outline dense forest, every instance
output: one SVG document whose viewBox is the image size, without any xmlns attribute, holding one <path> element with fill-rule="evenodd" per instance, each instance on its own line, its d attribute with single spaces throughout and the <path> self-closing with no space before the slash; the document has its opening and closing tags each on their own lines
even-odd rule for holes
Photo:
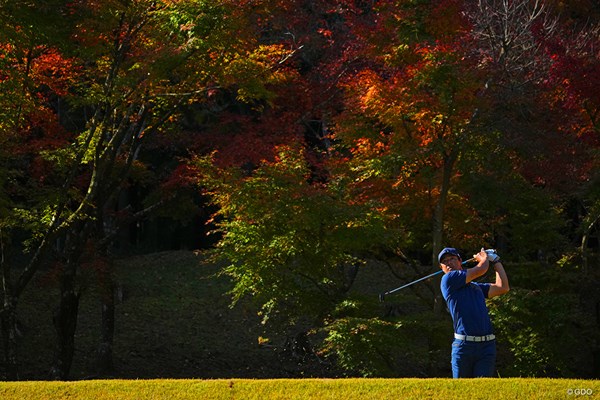
<svg viewBox="0 0 600 400">
<path fill-rule="evenodd" d="M 20 378 L 20 301 L 28 292 L 45 289 L 33 283 L 42 270 L 57 290 L 55 308 L 45 316 L 55 327 L 48 340 L 55 352 L 46 378 L 70 378 L 83 290 L 80 275 L 92 276 L 101 296 L 97 371 L 109 371 L 113 368 L 117 261 L 136 254 L 178 249 L 199 250 L 233 283 L 229 293 L 232 305 L 251 302 L 265 329 L 290 338 L 293 346 L 356 376 L 438 376 L 449 323 L 436 281 L 412 288 L 410 298 L 386 304 L 383 314 L 375 293 L 389 288 L 362 287 L 361 273 L 375 268 L 392 274 L 391 287 L 436 270 L 438 250 L 449 244 L 468 256 L 482 247 L 497 249 L 506 265 L 513 291 L 488 303 L 502 345 L 503 375 L 600 377 L 600 296 L 598 292 L 600 237 L 600 8 L 593 0 L 482 0 L 477 2 L 456 0 L 104 0 L 0 1 L 0 242 L 3 364 L 0 373 L 9 380 Z"/>
</svg>

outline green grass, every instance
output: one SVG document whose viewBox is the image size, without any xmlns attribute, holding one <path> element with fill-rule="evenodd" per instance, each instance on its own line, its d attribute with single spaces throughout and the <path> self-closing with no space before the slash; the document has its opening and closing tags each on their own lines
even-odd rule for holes
<svg viewBox="0 0 600 400">
<path fill-rule="evenodd" d="M 0 398 L 5 400 L 64 399 L 124 400 L 163 399 L 175 400 L 184 399 L 303 399 L 335 400 L 370 399 L 495 399 L 548 399 L 583 398 L 590 399 L 600 397 L 600 381 L 595 380 L 506 378 L 508 379 L 481 379 L 463 380 L 441 379 L 296 379 L 254 380 L 246 379 L 194 380 L 100 380 L 69 382 L 0 382 Z M 578 389 L 583 395 L 575 393 Z"/>
</svg>

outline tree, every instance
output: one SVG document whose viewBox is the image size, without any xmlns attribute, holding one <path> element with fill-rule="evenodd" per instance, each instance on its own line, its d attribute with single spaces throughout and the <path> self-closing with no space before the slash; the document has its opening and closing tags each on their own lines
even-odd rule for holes
<svg viewBox="0 0 600 400">
<path fill-rule="evenodd" d="M 231 293 L 235 302 L 249 295 L 260 305 L 264 323 L 270 321 L 273 328 L 283 328 L 283 332 L 295 331 L 298 335 L 322 326 L 348 298 L 350 289 L 367 253 L 386 246 L 392 247 L 398 234 L 386 227 L 386 215 L 382 211 L 383 204 L 374 199 L 362 198 L 356 185 L 346 175 L 338 175 L 332 170 L 326 183 L 315 181 L 304 151 L 298 145 L 294 147 L 279 147 L 275 161 L 263 161 L 250 176 L 244 176 L 235 170 L 216 168 L 211 157 L 197 158 L 196 165 L 201 175 L 199 180 L 218 208 L 215 218 L 222 237 L 215 251 L 216 260 L 225 263 L 224 273 L 232 277 L 235 285 Z"/>
<path fill-rule="evenodd" d="M 398 248 L 433 265 L 445 239 L 451 236 L 455 246 L 466 248 L 496 243 L 526 254 L 560 243 L 558 204 L 581 182 L 591 182 L 580 198 L 587 211 L 582 226 L 582 250 L 598 221 L 597 193 L 593 190 L 595 159 L 598 125 L 596 30 L 586 29 L 587 37 L 558 34 L 557 21 L 544 3 L 533 1 L 496 2 L 424 1 L 337 2 L 307 0 L 255 2 L 223 0 L 69 2 L 2 3 L 0 123 L 2 193 L 0 203 L 4 306 L 2 316 L 12 375 L 17 376 L 15 332 L 17 300 L 38 269 L 52 258 L 60 265 L 61 302 L 54 319 L 59 339 L 53 377 L 66 379 L 72 359 L 80 293 L 76 279 L 82 263 L 93 265 L 105 287 L 102 346 L 106 365 L 110 365 L 111 327 L 110 243 L 122 225 L 142 217 L 174 198 L 178 187 L 198 179 L 194 170 L 173 160 L 150 160 L 148 148 L 170 147 L 168 157 L 213 154 L 195 159 L 203 184 L 219 208 L 216 215 L 222 237 L 217 251 L 229 264 L 225 272 L 235 279 L 234 299 L 252 296 L 261 304 L 265 318 L 304 329 L 336 321 L 354 300 L 348 292 L 360 265 L 370 258 L 397 253 Z M 118 201 L 120 194 L 139 177 L 153 181 L 143 207 L 135 208 Z M 30 259 L 16 280 L 8 247 L 26 235 Z M 354 326 L 338 320 L 340 329 L 353 335 Z M 396 330 L 378 321 L 369 321 L 390 333 Z M 555 157 L 569 158 L 563 163 L 552 162 Z M 310 323 L 298 323 L 302 316 L 309 316 Z M 548 116 L 548 108 L 561 111 Z"/>
<path fill-rule="evenodd" d="M 37 135 L 47 140 L 55 136 L 69 118 L 75 121 L 60 142 L 41 153 L 39 147 L 32 146 L 31 153 L 44 161 L 44 172 L 51 195 L 34 204 L 22 204 L 22 213 L 31 223 L 31 256 L 18 278 L 10 279 L 9 268 L 5 267 L 5 296 L 4 315 L 14 316 L 18 298 L 51 251 L 61 263 L 60 284 L 61 298 L 54 319 L 58 337 L 56 357 L 51 376 L 63 380 L 68 376 L 74 349 L 74 338 L 80 294 L 75 281 L 82 256 L 102 255 L 119 224 L 114 215 L 115 199 L 133 170 L 141 167 L 138 156 L 152 136 L 167 135 L 182 105 L 204 101 L 209 90 L 235 86 L 239 97 L 246 101 L 265 98 L 269 93 L 263 84 L 277 73 L 272 67 L 276 60 L 269 55 L 278 48 L 258 45 L 248 23 L 253 15 L 251 4 L 246 8 L 230 1 L 210 2 L 199 1 L 161 2 L 139 0 L 130 2 L 65 2 L 57 11 L 75 29 L 69 33 L 73 46 L 57 43 L 47 47 L 46 54 L 54 54 L 58 58 L 45 64 L 54 75 L 41 74 L 38 81 L 29 80 L 26 74 L 19 82 L 24 96 L 43 90 L 39 107 L 48 107 L 54 101 L 68 101 L 68 109 L 47 108 L 57 123 L 51 127 L 37 127 Z M 8 44 L 12 59 L 21 64 L 23 49 L 18 44 Z M 62 92 L 52 85 L 54 77 L 73 77 Z M 22 111 L 22 115 L 34 116 L 40 111 L 34 107 Z M 14 317 L 9 318 L 8 338 L 14 333 Z M 62 54 L 69 54 L 70 65 L 57 64 L 66 57 Z M 19 134 L 18 130 L 4 130 L 3 134 Z M 15 353 L 12 340 L 9 346 L 10 355 Z M 41 25 L 34 27 L 50 35 Z M 16 358 L 10 362 L 16 367 Z M 25 169 L 35 164 L 25 164 Z"/>
<path fill-rule="evenodd" d="M 598 163 L 598 148 L 600 144 L 600 97 L 596 89 L 600 83 L 599 60 L 596 47 L 600 37 L 600 24 L 595 21 L 581 27 L 576 24 L 566 25 L 563 29 L 563 34 L 545 42 L 548 55 L 553 60 L 548 79 L 548 104 L 562 116 L 557 123 L 559 133 L 577 142 L 582 149 L 578 165 L 574 170 L 574 181 L 581 185 L 581 188 L 562 188 L 572 192 L 576 189 L 583 212 L 581 220 L 581 238 L 580 247 L 584 265 L 583 271 L 587 271 L 588 261 L 588 242 L 591 234 L 600 217 L 600 202 L 596 188 L 598 177 L 596 172 Z"/>
<path fill-rule="evenodd" d="M 421 214 L 431 218 L 431 246 L 426 246 L 431 251 L 433 264 L 437 262 L 437 252 L 442 246 L 446 212 L 448 199 L 464 203 L 459 196 L 451 196 L 451 188 L 457 176 L 457 163 L 466 147 L 473 144 L 473 134 L 477 132 L 477 116 L 484 100 L 480 93 L 485 86 L 486 77 L 477 67 L 478 59 L 473 52 L 467 22 L 461 15 L 460 5 L 454 2 L 444 2 L 436 5 L 424 4 L 418 7 L 408 2 L 385 2 L 377 6 L 372 29 L 358 31 L 357 35 L 363 44 L 359 56 L 365 60 L 352 79 L 347 79 L 347 110 L 337 118 L 336 136 L 351 146 L 354 141 L 368 141 L 372 147 L 380 144 L 381 154 L 388 162 L 380 164 L 388 169 L 377 171 L 396 181 L 394 190 L 406 190 L 406 197 L 427 205 Z M 368 128 L 375 123 L 376 129 Z M 461 240 L 456 236 L 457 246 Z"/>
<path fill-rule="evenodd" d="M 56 44 L 65 39 L 68 24 L 58 22 L 64 9 L 61 1 L 46 1 L 35 6 L 25 2 L 4 3 L 0 9 L 3 23 L 0 30 L 2 58 L 1 65 L 2 76 L 0 80 L 1 89 L 2 117 L 0 124 L 0 138 L 3 150 L 1 162 L 3 174 L 4 211 L 1 216 L 3 302 L 2 317 L 2 330 L 5 346 L 5 355 L 9 378 L 14 379 L 18 378 L 16 344 L 16 309 L 18 298 L 24 287 L 22 279 L 14 280 L 12 276 L 13 260 L 11 256 L 21 250 L 14 242 L 18 242 L 21 232 L 30 229 L 35 229 L 37 213 L 48 203 L 44 199 L 55 197 L 56 191 L 46 184 L 54 178 L 50 172 L 44 170 L 47 165 L 44 154 L 66 144 L 71 138 L 70 134 L 60 126 L 57 116 L 53 109 L 53 95 L 64 95 L 77 76 L 77 71 L 73 67 L 73 61 L 56 50 Z"/>
<path fill-rule="evenodd" d="M 266 159 L 259 168 L 247 170 L 245 175 L 234 169 L 214 170 L 209 159 L 198 163 L 205 176 L 201 183 L 206 186 L 220 208 L 218 215 L 224 238 L 216 251 L 228 261 L 227 271 L 236 281 L 235 296 L 251 294 L 262 304 L 266 316 L 282 315 L 286 323 L 292 323 L 304 312 L 311 316 L 310 328 L 336 319 L 336 313 L 348 299 L 348 283 L 340 272 L 345 265 L 364 262 L 377 251 L 396 249 L 413 232 L 403 225 L 402 213 L 408 214 L 403 207 L 411 193 L 408 167 L 421 168 L 426 176 L 418 186 L 438 177 L 435 169 L 443 164 L 445 155 L 436 157 L 435 146 L 448 146 L 459 139 L 463 120 L 473 113 L 472 74 L 467 73 L 468 60 L 461 64 L 461 50 L 451 49 L 461 41 L 448 39 L 443 43 L 417 43 L 406 53 L 407 61 L 396 58 L 398 64 L 386 65 L 386 58 L 368 57 L 378 53 L 377 40 L 369 41 L 369 29 L 374 19 L 387 13 L 372 13 L 372 8 L 347 7 L 354 12 L 339 17 L 355 30 L 345 43 L 347 52 L 338 53 L 332 71 L 343 71 L 330 84 L 347 91 L 344 113 L 332 121 L 337 145 L 327 151 L 318 164 L 311 157 L 308 170 L 303 153 L 286 151 L 273 161 Z M 381 105 L 396 96 L 400 98 L 397 108 L 386 110 Z M 339 69 L 340 59 L 353 61 L 350 65 Z M 370 127 L 373 121 L 382 130 L 373 132 Z M 452 108 L 458 104 L 464 107 L 455 114 Z M 412 160 L 403 168 L 397 161 Z M 384 20 L 378 33 L 386 34 Z M 414 159 L 411 151 L 423 147 Z M 450 155 L 451 167 L 456 155 Z"/>
</svg>

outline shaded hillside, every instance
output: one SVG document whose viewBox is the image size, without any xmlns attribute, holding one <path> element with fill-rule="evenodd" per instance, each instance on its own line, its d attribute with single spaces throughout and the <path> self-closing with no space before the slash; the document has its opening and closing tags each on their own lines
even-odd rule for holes
<svg viewBox="0 0 600 400">
<path fill-rule="evenodd" d="M 285 338 L 271 339 L 272 345 L 259 345 L 257 337 L 264 336 L 256 310 L 246 303 L 230 309 L 229 286 L 228 278 L 217 276 L 218 267 L 203 263 L 202 256 L 193 252 L 177 251 L 151 254 L 120 260 L 117 264 L 115 279 L 117 283 L 116 323 L 114 345 L 114 377 L 125 378 L 183 377 L 198 378 L 258 377 L 283 377 L 313 375 L 329 375 L 329 365 L 317 361 L 299 360 L 285 350 Z M 21 375 L 23 379 L 46 379 L 51 363 L 55 336 L 52 326 L 52 313 L 58 302 L 58 292 L 54 278 L 55 271 L 43 271 L 36 279 L 20 305 L 21 339 Z M 100 315 L 100 300 L 92 271 L 84 271 L 80 279 L 82 294 L 76 341 L 76 351 L 71 375 L 72 379 L 96 377 L 93 366 L 99 337 Z"/>
<path fill-rule="evenodd" d="M 117 302 L 114 347 L 114 373 L 109 376 L 97 374 L 94 369 L 101 317 L 101 305 L 96 272 L 83 269 L 78 282 L 82 294 L 76 338 L 76 351 L 70 379 L 101 378 L 234 378 L 331 377 L 352 375 L 337 369 L 327 360 L 294 351 L 293 337 L 278 336 L 265 332 L 255 307 L 247 302 L 230 309 L 229 279 L 218 275 L 219 267 L 205 262 L 202 254 L 189 251 L 171 251 L 126 258 L 117 261 L 114 276 Z M 543 376 L 594 377 L 597 356 L 591 343 L 568 332 L 587 332 L 586 337 L 594 337 L 596 322 L 592 311 L 599 300 L 593 289 L 599 273 L 590 274 L 585 282 L 575 279 L 582 274 L 577 270 L 537 265 L 514 265 L 509 268 L 513 290 L 510 296 L 495 304 L 493 320 L 499 337 L 498 368 L 503 376 L 517 376 L 525 371 Z M 431 272 L 371 263 L 360 269 L 351 294 L 360 304 L 357 317 L 366 318 L 379 317 L 388 320 L 420 321 L 421 335 L 412 336 L 410 350 L 401 346 L 399 337 L 392 338 L 401 360 L 404 350 L 413 352 L 427 344 L 415 339 L 425 335 L 441 336 L 441 341 L 434 347 L 420 349 L 431 362 L 407 363 L 396 368 L 396 376 L 449 376 L 449 345 L 452 333 L 448 313 L 442 313 L 440 321 L 430 314 L 433 291 L 437 290 L 438 277 L 387 297 L 385 304 L 377 301 L 378 294 Z M 24 295 L 19 310 L 21 379 L 47 379 L 52 360 L 56 338 L 52 325 L 52 315 L 59 301 L 55 270 L 40 271 Z M 579 300 L 573 286 L 587 287 L 585 299 Z M 553 346 L 557 332 L 563 339 L 559 345 Z M 528 339 L 523 346 L 513 341 L 520 338 Z"/>
</svg>

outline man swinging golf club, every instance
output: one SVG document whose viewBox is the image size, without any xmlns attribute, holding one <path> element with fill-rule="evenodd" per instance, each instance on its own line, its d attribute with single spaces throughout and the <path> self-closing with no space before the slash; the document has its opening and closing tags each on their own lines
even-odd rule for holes
<svg viewBox="0 0 600 400">
<path fill-rule="evenodd" d="M 459 252 L 454 248 L 445 248 L 438 254 L 438 260 L 444 275 L 441 280 L 441 291 L 452 317 L 454 328 L 454 340 L 452 344 L 452 355 L 451 359 L 453 378 L 482 377 L 492 377 L 494 373 L 496 356 L 496 345 L 491 322 L 485 302 L 485 298 L 490 298 L 509 292 L 509 285 L 506 273 L 495 250 L 482 250 L 474 256 L 478 264 L 473 268 L 463 269 Z M 496 278 L 495 283 L 477 283 L 472 281 L 485 274 L 492 263 Z"/>
</svg>

